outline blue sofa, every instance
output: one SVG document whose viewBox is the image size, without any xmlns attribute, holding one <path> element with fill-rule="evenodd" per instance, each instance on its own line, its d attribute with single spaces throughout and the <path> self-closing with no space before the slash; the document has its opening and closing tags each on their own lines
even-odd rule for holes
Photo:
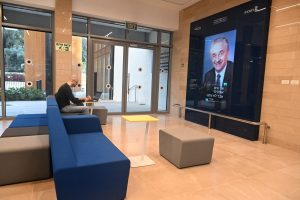
<svg viewBox="0 0 300 200">
<path fill-rule="evenodd" d="M 52 158 L 53 173 L 57 198 L 59 200 L 119 200 L 124 199 L 126 195 L 130 166 L 130 162 L 128 158 L 106 138 L 102 131 L 99 120 L 96 116 L 91 115 L 61 116 L 59 109 L 56 103 L 55 98 L 51 96 L 47 98 L 47 109 L 48 125 Z"/>
<path fill-rule="evenodd" d="M 17 115 L 13 121 L 9 126 L 3 133 L 1 137 L 9 137 L 22 136 L 39 135 L 48 134 L 47 114 L 21 114 Z"/>
</svg>

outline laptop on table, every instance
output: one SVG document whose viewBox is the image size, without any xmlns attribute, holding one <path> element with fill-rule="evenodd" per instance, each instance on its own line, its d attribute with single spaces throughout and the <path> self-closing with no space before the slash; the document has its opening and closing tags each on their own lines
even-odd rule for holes
<svg viewBox="0 0 300 200">
<path fill-rule="evenodd" d="M 93 98 L 93 102 L 98 102 L 102 94 L 102 92 L 98 91 L 97 91 L 94 96 Z"/>
</svg>

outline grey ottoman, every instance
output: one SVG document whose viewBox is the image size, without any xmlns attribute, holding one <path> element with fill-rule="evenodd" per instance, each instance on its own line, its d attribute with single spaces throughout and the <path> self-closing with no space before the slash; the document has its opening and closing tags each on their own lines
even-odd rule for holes
<svg viewBox="0 0 300 200">
<path fill-rule="evenodd" d="M 94 106 L 93 109 L 92 114 L 98 116 L 99 120 L 100 118 L 100 123 L 101 125 L 105 125 L 107 122 L 107 112 L 108 112 L 106 108 L 103 106 Z"/>
<path fill-rule="evenodd" d="M 34 135 L 30 136 L 8 137 L 0 138 L 0 185 L 3 185 L 16 183 L 50 178 L 51 174 L 50 165 L 49 135 Z"/>
<path fill-rule="evenodd" d="M 159 130 L 159 149 L 160 155 L 168 160 L 177 167 L 181 168 L 198 165 L 210 163 L 212 156 L 214 142 L 214 138 L 209 135 L 195 130 L 190 128 L 185 127 L 183 128 L 167 129 Z"/>
</svg>

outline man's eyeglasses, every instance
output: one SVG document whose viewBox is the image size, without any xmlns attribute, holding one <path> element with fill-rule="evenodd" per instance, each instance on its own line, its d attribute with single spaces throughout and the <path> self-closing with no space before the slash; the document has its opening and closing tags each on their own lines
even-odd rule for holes
<svg viewBox="0 0 300 200">
<path fill-rule="evenodd" d="M 75 86 L 78 85 L 78 81 L 74 80 L 73 81 L 72 79 L 73 83 L 75 83 Z"/>
</svg>

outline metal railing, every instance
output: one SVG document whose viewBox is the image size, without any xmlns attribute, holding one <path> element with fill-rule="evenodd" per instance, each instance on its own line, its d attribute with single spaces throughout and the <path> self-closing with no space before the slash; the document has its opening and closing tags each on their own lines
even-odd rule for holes
<svg viewBox="0 0 300 200">
<path fill-rule="evenodd" d="M 5 81 L 5 89 L 14 88 L 20 88 L 25 87 L 25 81 Z"/>
<path fill-rule="evenodd" d="M 179 111 L 178 115 L 180 119 L 182 116 L 182 111 L 183 107 L 185 109 L 194 111 L 202 113 L 207 114 L 209 115 L 208 128 L 211 129 L 211 117 L 214 116 L 220 117 L 232 120 L 249 124 L 259 126 L 263 125 L 264 127 L 264 131 L 262 143 L 265 144 L 267 143 L 267 133 L 269 128 L 270 130 L 270 126 L 265 122 L 254 122 L 237 118 L 224 115 L 211 112 L 201 110 L 188 107 L 182 106 L 179 104 L 175 104 L 172 106 L 180 108 L 179 109 Z"/>
<path fill-rule="evenodd" d="M 141 86 L 137 85 L 133 85 L 132 87 L 128 88 L 128 99 L 130 99 L 130 92 L 133 88 L 134 89 L 134 93 L 135 101 L 134 100 L 135 104 L 137 100 L 137 89 Z"/>
</svg>

